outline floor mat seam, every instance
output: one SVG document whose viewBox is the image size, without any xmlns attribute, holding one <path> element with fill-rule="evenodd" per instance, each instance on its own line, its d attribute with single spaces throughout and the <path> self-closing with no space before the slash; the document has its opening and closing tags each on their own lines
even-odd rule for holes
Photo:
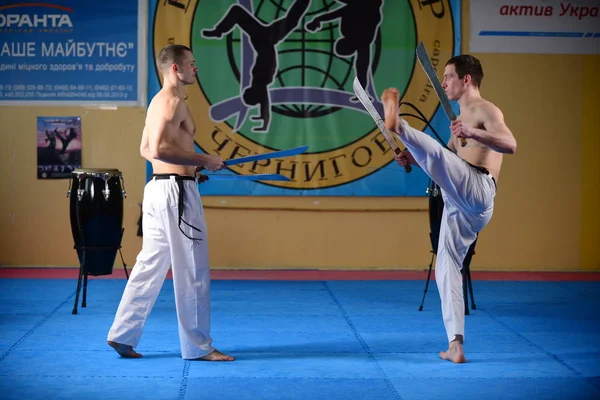
<svg viewBox="0 0 600 400">
<path fill-rule="evenodd" d="M 582 373 L 562 359 L 557 355 L 545 349 L 536 343 L 526 337 L 513 328 L 508 324 L 484 310 L 478 309 L 489 317 L 505 327 L 509 331 L 517 336 L 522 340 L 533 346 L 552 358 L 579 377 L 582 378 L 584 377 Z"/>
<path fill-rule="evenodd" d="M 425 377 L 411 376 L 395 377 L 395 379 L 407 380 L 424 381 L 436 380 L 443 381 L 480 381 L 511 380 L 515 381 L 524 380 L 568 380 L 577 379 L 585 381 L 595 387 L 593 381 L 594 377 L 587 377 L 583 376 L 579 377 L 538 377 L 534 376 L 522 377 L 516 377 L 506 376 L 472 377 L 458 376 L 454 377 L 444 376 L 429 376 Z M 386 380 L 383 378 L 355 377 L 351 376 L 345 377 L 300 377 L 290 376 L 286 377 L 280 376 L 243 376 L 221 375 L 211 375 L 209 379 L 259 379 L 282 380 L 329 380 L 333 381 L 340 380 L 358 380 L 375 381 Z M 0 377 L 27 378 L 108 378 L 155 379 L 177 379 L 177 376 L 126 375 L 44 375 L 26 374 L 24 375 L 0 374 Z M 189 370 L 188 374 L 183 392 L 183 397 L 187 388 L 187 382 L 189 379 Z M 180 393 L 183 391 L 180 385 Z"/>
<path fill-rule="evenodd" d="M 43 325 L 61 308 L 67 304 L 71 301 L 75 295 L 75 291 L 72 294 L 47 315 L 39 322 L 19 339 L 0 357 L 0 364 L 10 355 L 10 353 L 14 350 L 30 336 L 38 329 Z"/>
<path fill-rule="evenodd" d="M 346 311 L 333 292 L 326 281 L 323 281 L 323 284 L 331 297 L 338 307 L 344 318 L 357 339 L 367 354 L 369 358 L 376 368 L 379 373 L 383 379 L 385 384 L 390 390 L 397 400 L 402 400 L 402 396 L 401 396 L 396 388 L 392 383 L 387 375 L 381 366 L 378 362 L 371 350 L 357 330 Z"/>
<path fill-rule="evenodd" d="M 178 399 L 182 400 L 185 399 L 186 394 L 189 375 L 190 366 L 191 362 L 189 360 L 185 360 L 184 363 L 179 392 Z"/>
</svg>

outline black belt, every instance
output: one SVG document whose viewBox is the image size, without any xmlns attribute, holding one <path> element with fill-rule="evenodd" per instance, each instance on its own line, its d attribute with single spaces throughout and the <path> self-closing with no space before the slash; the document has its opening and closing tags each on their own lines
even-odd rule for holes
<svg viewBox="0 0 600 400">
<path fill-rule="evenodd" d="M 197 180 L 195 177 L 170 173 L 166 173 L 164 174 L 152 174 L 152 178 L 156 180 L 162 180 L 171 179 L 171 177 L 174 177 L 179 189 L 178 206 L 179 228 L 182 233 L 187 237 L 192 240 L 203 240 L 200 238 L 196 238 L 188 236 L 181 228 L 181 221 L 187 225 L 198 232 L 202 232 L 201 230 L 188 223 L 183 219 L 184 201 L 184 194 L 185 190 L 182 182 L 188 180 L 193 181 Z"/>
<path fill-rule="evenodd" d="M 480 166 L 475 165 L 468 162 L 467 162 L 471 167 L 479 171 L 480 172 L 490 176 L 497 190 L 497 186 L 495 178 L 493 177 L 487 168 Z"/>
<path fill-rule="evenodd" d="M 190 180 L 194 181 L 195 179 L 194 177 L 190 176 L 182 175 L 171 173 L 167 173 L 163 174 L 152 174 L 152 176 L 151 177 L 156 179 L 157 180 L 170 179 L 170 177 L 174 176 L 176 181 Z"/>
</svg>

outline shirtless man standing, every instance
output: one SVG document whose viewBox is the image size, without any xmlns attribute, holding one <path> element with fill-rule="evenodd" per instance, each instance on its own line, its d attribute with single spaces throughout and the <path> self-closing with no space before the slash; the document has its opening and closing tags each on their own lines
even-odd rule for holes
<svg viewBox="0 0 600 400">
<path fill-rule="evenodd" d="M 210 333 L 210 277 L 206 227 L 200 196 L 195 183 L 197 168 L 203 167 L 213 172 L 225 168 L 222 159 L 214 155 L 200 154 L 194 151 L 195 124 L 185 101 L 184 87 L 194 83 L 197 70 L 192 52 L 187 46 L 171 44 L 163 48 L 158 57 L 158 65 L 164 80 L 162 88 L 149 105 L 140 147 L 140 154 L 152 164 L 153 176 L 144 188 L 143 217 L 143 245 L 128 281 L 107 339 L 109 345 L 123 357 L 134 358 L 142 357 L 134 349 L 139 343 L 145 323 L 153 307 L 170 266 L 172 268 L 180 345 L 182 358 L 210 361 L 234 361 L 233 357 L 225 355 L 213 348 Z"/>
<path fill-rule="evenodd" d="M 399 91 L 394 88 L 386 89 L 382 96 L 385 112 L 385 123 L 387 128 L 396 133 L 407 149 L 395 157 L 398 164 L 404 166 L 409 163 L 421 167 L 430 178 L 440 186 L 445 204 L 442 217 L 435 275 L 441 301 L 443 318 L 449 344 L 448 350 L 439 353 L 441 358 L 457 363 L 467 362 L 463 352 L 464 329 L 464 303 L 461 272 L 463 261 L 469 248 L 478 234 L 489 222 L 493 214 L 496 189 L 504 154 L 514 154 L 516 150 L 516 140 L 504 121 L 503 115 L 499 108 L 481 97 L 479 88 L 483 77 L 483 71 L 479 60 L 469 55 L 461 55 L 452 58 L 446 63 L 442 85 L 450 100 L 458 100 L 461 112 L 458 119 L 451 124 L 452 135 L 446 149 L 428 135 L 411 127 L 399 117 Z M 459 138 L 464 138 L 467 144 L 462 147 Z"/>
</svg>

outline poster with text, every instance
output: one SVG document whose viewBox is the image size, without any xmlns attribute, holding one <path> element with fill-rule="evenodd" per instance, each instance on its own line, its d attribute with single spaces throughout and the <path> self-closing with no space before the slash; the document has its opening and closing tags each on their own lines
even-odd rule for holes
<svg viewBox="0 0 600 400">
<path fill-rule="evenodd" d="M 82 154 L 81 125 L 81 117 L 56 117 L 40 116 L 37 120 L 37 157 L 38 171 L 37 175 L 38 179 L 57 179 L 70 178 L 73 170 L 81 167 Z"/>
<path fill-rule="evenodd" d="M 469 51 L 485 53 L 590 54 L 600 54 L 600 0 L 508 0 L 504 1 L 490 0 L 471 0 L 470 5 L 470 44 Z"/>
<path fill-rule="evenodd" d="M 146 49 L 147 37 L 146 20 L 147 0 L 108 2 L 101 0 L 54 0 L 50 3 L 28 0 L 0 0 L 0 105 L 34 105 L 145 106 L 146 88 Z"/>
</svg>

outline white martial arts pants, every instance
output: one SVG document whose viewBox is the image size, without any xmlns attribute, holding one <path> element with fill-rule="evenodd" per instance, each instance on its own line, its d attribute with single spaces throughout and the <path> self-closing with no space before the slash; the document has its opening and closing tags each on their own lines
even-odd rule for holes
<svg viewBox="0 0 600 400">
<path fill-rule="evenodd" d="M 457 155 L 444 147 L 428 135 L 409 126 L 407 122 L 403 121 L 404 128 L 400 138 L 419 165 L 432 180 L 440 186 L 444 202 L 444 206 L 440 229 L 438 249 L 435 271 L 435 277 L 441 300 L 442 313 L 448 341 L 453 341 L 456 335 L 464 335 L 464 309 L 463 282 L 461 272 L 464 259 L 470 246 L 475 240 L 478 234 L 489 222 L 493 214 L 496 186 L 491 176 L 475 169 Z"/>
<path fill-rule="evenodd" d="M 143 245 L 127 283 L 112 326 L 108 334 L 108 340 L 136 347 L 140 340 L 145 323 L 154 305 L 170 266 L 172 270 L 181 352 L 183 359 L 193 359 L 207 355 L 214 350 L 210 333 L 210 277 L 206 226 L 200 196 L 195 182 L 191 180 L 179 182 L 172 176 L 163 180 L 152 179 L 145 186 L 143 202 Z M 179 197 L 179 183 L 184 190 L 183 222 L 179 223 L 178 201 Z M 188 226 L 185 222 L 197 228 L 200 232 Z M 201 240 L 192 240 L 184 235 Z"/>
</svg>

